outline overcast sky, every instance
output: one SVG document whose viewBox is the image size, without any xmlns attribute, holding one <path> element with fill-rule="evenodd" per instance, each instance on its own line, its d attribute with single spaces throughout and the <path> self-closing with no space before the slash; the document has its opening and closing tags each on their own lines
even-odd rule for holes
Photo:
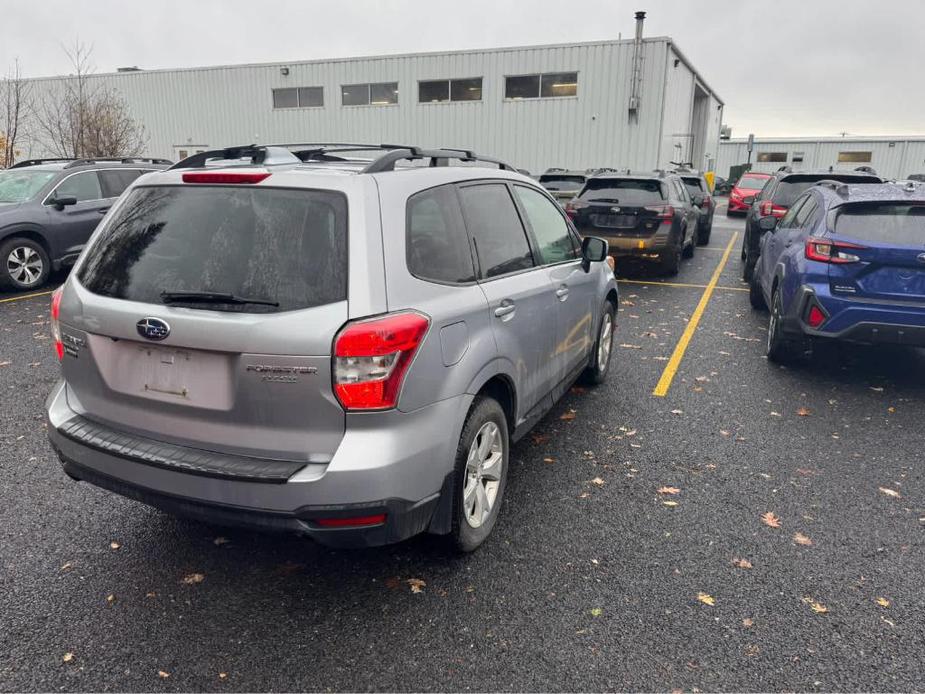
<svg viewBox="0 0 925 694">
<path fill-rule="evenodd" d="M 93 60 L 100 73 L 133 64 L 148 69 L 253 62 L 289 61 L 362 55 L 601 40 L 632 36 L 634 10 L 647 10 L 646 36 L 670 35 L 725 103 L 725 120 L 737 137 L 753 132 L 760 136 L 859 135 L 925 135 L 925 92 L 921 70 L 925 64 L 925 0 L 893 0 L 888 3 L 830 0 L 512 0 L 47 0 L 28 2 L 0 0 L 3 10 L 3 37 L 0 43 L 0 69 L 18 58 L 26 75 L 39 76 L 67 73 L 69 64 L 61 46 L 78 40 L 93 45 Z"/>
</svg>

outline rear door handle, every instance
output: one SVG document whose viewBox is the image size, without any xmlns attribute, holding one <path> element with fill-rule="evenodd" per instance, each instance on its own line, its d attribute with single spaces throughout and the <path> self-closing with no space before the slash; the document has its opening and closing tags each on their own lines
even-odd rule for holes
<svg viewBox="0 0 925 694">
<path fill-rule="evenodd" d="M 563 284 L 557 289 L 555 293 L 557 297 L 560 301 L 565 301 L 567 298 L 569 293 L 569 289 L 567 285 Z"/>
<path fill-rule="evenodd" d="M 108 208 L 102 208 L 98 210 L 97 210 L 99 214 L 103 215 L 107 213 L 108 212 L 110 208 L 106 207 Z"/>
<path fill-rule="evenodd" d="M 494 315 L 499 318 L 512 317 L 516 309 L 514 302 L 508 299 L 504 299 L 501 303 L 494 311 Z"/>
</svg>

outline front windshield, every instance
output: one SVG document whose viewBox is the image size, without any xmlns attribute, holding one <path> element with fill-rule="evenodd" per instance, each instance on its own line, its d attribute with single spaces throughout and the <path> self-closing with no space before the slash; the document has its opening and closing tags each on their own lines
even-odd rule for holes
<svg viewBox="0 0 925 694">
<path fill-rule="evenodd" d="M 17 170 L 0 171 L 0 203 L 17 203 L 27 201 L 37 194 L 48 181 L 55 176 L 55 171 L 39 171 Z"/>
</svg>

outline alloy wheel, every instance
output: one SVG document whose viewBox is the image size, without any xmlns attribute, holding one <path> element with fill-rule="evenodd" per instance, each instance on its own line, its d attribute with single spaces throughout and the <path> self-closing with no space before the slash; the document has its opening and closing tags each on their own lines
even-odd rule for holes
<svg viewBox="0 0 925 694">
<path fill-rule="evenodd" d="M 481 427 L 474 438 L 469 450 L 466 465 L 466 475 L 463 491 L 463 508 L 465 519 L 470 527 L 479 528 L 488 520 L 495 504 L 502 477 L 504 462 L 504 450 L 500 428 L 490 420 Z"/>
<path fill-rule="evenodd" d="M 606 370 L 611 354 L 613 330 L 612 329 L 613 325 L 611 316 L 609 312 L 605 312 L 602 319 L 601 331 L 597 359 L 598 365 L 598 369 L 602 372 Z"/>
<path fill-rule="evenodd" d="M 7 259 L 7 271 L 10 277 L 22 285 L 26 286 L 34 284 L 42 275 L 44 268 L 42 258 L 36 250 L 28 246 L 18 246 L 11 251 Z"/>
</svg>

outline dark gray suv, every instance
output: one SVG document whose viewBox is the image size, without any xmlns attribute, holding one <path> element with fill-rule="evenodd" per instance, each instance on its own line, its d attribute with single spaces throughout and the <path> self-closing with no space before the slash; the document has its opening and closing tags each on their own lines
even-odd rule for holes
<svg viewBox="0 0 925 694">
<path fill-rule="evenodd" d="M 51 272 L 74 262 L 96 226 L 121 193 L 143 173 L 163 169 L 172 162 L 162 159 L 140 158 L 121 158 L 112 160 L 64 159 L 34 159 L 22 161 L 0 174 L 0 289 L 26 291 L 42 287 Z"/>
</svg>

